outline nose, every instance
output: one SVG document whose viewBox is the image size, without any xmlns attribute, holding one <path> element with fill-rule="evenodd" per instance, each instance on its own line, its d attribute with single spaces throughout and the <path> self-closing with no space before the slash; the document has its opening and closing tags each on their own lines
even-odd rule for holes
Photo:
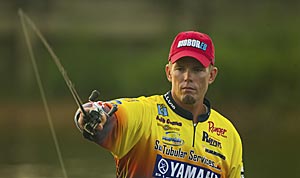
<svg viewBox="0 0 300 178">
<path fill-rule="evenodd" d="M 185 71 L 184 74 L 184 81 L 189 82 L 193 81 L 192 80 L 192 75 L 191 77 L 192 74 L 190 70 L 189 69 Z"/>
</svg>

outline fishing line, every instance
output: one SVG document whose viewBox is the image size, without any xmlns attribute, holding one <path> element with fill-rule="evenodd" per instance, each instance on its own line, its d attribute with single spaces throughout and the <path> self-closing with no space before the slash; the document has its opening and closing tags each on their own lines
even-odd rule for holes
<svg viewBox="0 0 300 178">
<path fill-rule="evenodd" d="M 29 36 L 25 21 L 26 19 L 27 24 L 33 29 L 37 36 L 38 36 L 45 46 L 57 65 L 61 65 L 58 58 L 57 57 L 40 32 L 30 18 L 27 15 L 26 16 L 20 8 L 18 12 L 19 14 L 21 23 L 29 53 L 34 72 L 38 85 L 47 117 L 48 122 L 52 136 L 55 146 L 57 154 L 64 177 L 64 178 L 68 178 L 67 171 L 66 171 L 64 163 L 60 149 L 56 134 L 53 124 L 52 119 L 47 101 L 41 79 L 39 71 L 37 65 L 31 42 Z M 73 86 L 66 73 L 62 66 L 61 68 L 60 66 L 60 70 L 69 88 L 73 88 L 70 90 L 77 103 L 81 101 L 77 93 L 73 87 L 70 86 Z"/>
</svg>

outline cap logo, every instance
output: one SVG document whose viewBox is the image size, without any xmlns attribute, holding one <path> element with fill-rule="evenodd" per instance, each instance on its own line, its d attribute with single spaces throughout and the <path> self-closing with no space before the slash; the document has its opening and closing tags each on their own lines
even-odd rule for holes
<svg viewBox="0 0 300 178">
<path fill-rule="evenodd" d="M 200 49 L 204 51 L 206 51 L 207 47 L 207 44 L 198 40 L 194 39 L 186 39 L 184 40 L 180 40 L 178 43 L 177 48 L 184 47 L 192 47 Z"/>
</svg>

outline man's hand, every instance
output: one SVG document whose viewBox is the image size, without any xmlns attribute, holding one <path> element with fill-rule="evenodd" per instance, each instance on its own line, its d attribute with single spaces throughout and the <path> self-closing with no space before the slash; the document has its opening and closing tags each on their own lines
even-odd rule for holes
<svg viewBox="0 0 300 178">
<path fill-rule="evenodd" d="M 107 120 L 107 117 L 105 113 L 103 112 L 98 113 L 100 114 L 100 120 L 101 122 L 97 125 L 95 129 L 98 131 L 102 131 L 105 124 Z M 84 127 L 86 123 L 84 114 L 83 114 L 81 110 L 80 113 L 78 121 L 78 124 L 81 130 L 84 130 Z M 86 107 L 84 108 L 87 114 L 90 114 L 90 112 L 94 111 L 98 112 L 97 108 L 93 107 Z"/>
</svg>

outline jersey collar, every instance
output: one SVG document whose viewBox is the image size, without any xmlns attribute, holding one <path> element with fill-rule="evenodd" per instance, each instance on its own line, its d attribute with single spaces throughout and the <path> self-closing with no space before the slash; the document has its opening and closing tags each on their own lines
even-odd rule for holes
<svg viewBox="0 0 300 178">
<path fill-rule="evenodd" d="M 164 93 L 164 98 L 169 107 L 177 114 L 189 120 L 193 120 L 193 114 L 190 112 L 184 109 L 178 105 L 175 101 L 172 96 L 171 91 L 168 91 L 165 95 Z M 204 98 L 204 102 L 203 103 L 208 109 L 207 113 L 199 115 L 198 118 L 198 122 L 202 122 L 206 121 L 209 117 L 211 112 L 211 107 L 210 103 L 208 99 Z"/>
</svg>

